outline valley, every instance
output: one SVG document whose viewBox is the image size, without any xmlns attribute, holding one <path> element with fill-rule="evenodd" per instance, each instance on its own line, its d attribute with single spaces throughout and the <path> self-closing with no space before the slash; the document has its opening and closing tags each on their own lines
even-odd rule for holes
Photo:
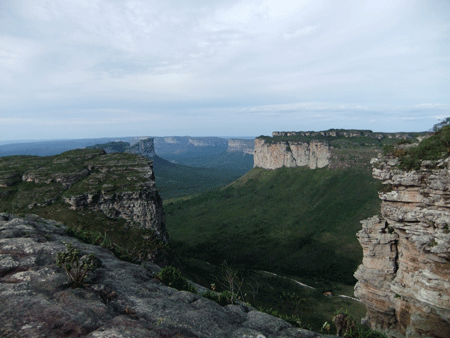
<svg viewBox="0 0 450 338">
<path fill-rule="evenodd" d="M 247 142 L 233 142 L 232 150 L 227 150 L 221 140 L 218 147 L 210 138 L 203 142 L 190 140 L 182 149 L 173 150 L 174 138 L 169 139 L 170 145 L 165 155 L 171 162 L 157 155 L 152 138 L 142 138 L 133 145 L 126 142 L 110 142 L 64 153 L 52 157 L 18 156 L 0 158 L 0 198 L 4 212 L 37 215 L 66 223 L 70 234 L 88 243 L 106 246 L 122 259 L 137 263 L 149 260 L 164 265 L 170 264 L 179 268 L 185 276 L 199 285 L 220 292 L 227 292 L 232 284 L 240 300 L 260 310 L 281 318 L 297 326 L 318 331 L 338 312 L 346 312 L 358 322 L 366 315 L 366 307 L 354 297 L 355 273 L 364 256 L 356 235 L 361 228 L 361 220 L 380 214 L 379 191 L 387 191 L 380 181 L 372 177 L 372 167 L 368 161 L 379 153 L 393 151 L 392 145 L 398 143 L 407 145 L 428 134 L 392 134 L 361 131 L 331 130 L 313 134 L 274 133 L 272 137 L 258 137 L 255 142 L 255 149 L 250 151 Z M 154 206 L 139 207 L 140 199 L 153 201 Z M 249 157 L 252 151 L 257 159 L 250 169 Z M 207 154 L 201 158 L 199 149 L 191 147 L 205 147 Z M 141 226 L 156 218 L 159 225 Z M 149 218 L 145 213 L 148 208 L 157 211 Z M 142 189 L 147 189 L 149 195 L 141 198 Z"/>
</svg>

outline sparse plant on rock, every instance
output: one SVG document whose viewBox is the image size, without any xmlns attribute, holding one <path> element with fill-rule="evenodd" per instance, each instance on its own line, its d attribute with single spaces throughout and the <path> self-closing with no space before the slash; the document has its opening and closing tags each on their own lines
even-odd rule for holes
<svg viewBox="0 0 450 338">
<path fill-rule="evenodd" d="M 171 266 L 167 266 L 159 271 L 155 277 L 163 283 L 168 286 L 175 288 L 179 290 L 183 290 L 195 293 L 197 292 L 197 289 L 184 277 L 179 269 L 175 267 Z"/>
<path fill-rule="evenodd" d="M 240 299 L 241 295 L 241 291 L 243 283 L 243 281 L 238 275 L 236 271 L 235 271 L 229 266 L 225 262 L 222 275 L 223 281 L 222 283 L 228 293 L 230 300 L 230 304 L 234 304 L 237 299 Z M 221 293 L 224 294 L 225 292 Z"/>
<path fill-rule="evenodd" d="M 82 256 L 79 249 L 75 249 L 70 243 L 66 243 L 66 251 L 57 253 L 57 259 L 56 263 L 58 267 L 63 268 L 75 286 L 84 286 L 83 282 L 87 276 L 88 273 L 96 269 L 96 259 L 94 253 L 86 256 Z"/>
</svg>

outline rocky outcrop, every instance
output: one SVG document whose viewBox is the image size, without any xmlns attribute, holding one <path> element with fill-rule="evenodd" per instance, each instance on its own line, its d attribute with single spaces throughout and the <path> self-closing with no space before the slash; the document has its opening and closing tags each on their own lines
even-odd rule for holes
<svg viewBox="0 0 450 338">
<path fill-rule="evenodd" d="M 255 144 L 254 140 L 233 139 L 229 139 L 228 141 L 228 145 L 227 152 L 241 152 L 245 154 L 249 154 L 252 155 L 254 154 L 254 148 Z"/>
<path fill-rule="evenodd" d="M 355 287 L 355 294 L 367 307 L 367 321 L 373 329 L 382 330 L 395 337 L 450 337 L 450 171 L 450 159 L 435 161 L 423 161 L 420 170 L 404 171 L 397 168 L 398 160 L 394 158 L 379 158 L 373 160 L 373 176 L 383 182 L 385 189 L 379 194 L 381 201 L 381 216 L 376 216 L 362 222 L 362 229 L 357 235 L 364 252 L 363 263 L 354 274 L 358 281 Z"/>
<path fill-rule="evenodd" d="M 417 133 L 407 133 L 403 132 L 395 133 L 377 133 L 370 130 L 357 130 L 335 129 L 329 129 L 331 130 L 315 132 L 314 131 L 284 132 L 273 132 L 272 135 L 274 137 L 290 137 L 294 136 L 309 137 L 328 137 L 335 138 L 339 137 L 352 138 L 357 138 L 362 137 L 379 139 L 380 140 L 385 138 L 394 139 L 413 139 Z M 428 133 L 419 133 L 422 134 L 430 134 Z"/>
<path fill-rule="evenodd" d="M 155 153 L 154 142 L 153 138 L 146 138 L 131 146 L 127 149 L 126 148 L 125 152 L 135 154 L 141 155 L 149 158 L 153 158 L 156 154 Z"/>
<path fill-rule="evenodd" d="M 176 290 L 164 285 L 153 277 L 161 269 L 148 261 L 141 265 L 120 261 L 110 252 L 102 247 L 84 244 L 65 235 L 64 224 L 30 215 L 22 218 L 0 213 L 0 317 L 0 337 L 85 337 L 94 338 L 129 337 L 190 337 L 194 338 L 235 337 L 303 337 L 307 338 L 325 337 L 316 333 L 296 328 L 281 320 L 244 305 L 228 305 L 224 307 L 197 294 Z M 72 288 L 65 272 L 55 264 L 57 253 L 66 250 L 64 243 L 70 243 L 84 254 L 95 254 L 97 269 L 88 275 L 83 288 Z M 200 292 L 206 290 L 198 286 Z"/>
<path fill-rule="evenodd" d="M 188 144 L 197 147 L 225 147 L 227 144 L 227 140 L 219 138 L 209 138 L 205 137 L 199 138 L 192 138 L 190 137 L 188 142 L 190 143 Z"/>
<path fill-rule="evenodd" d="M 132 145 L 130 143 L 121 141 L 117 142 L 110 142 L 102 144 L 98 144 L 93 146 L 86 147 L 86 149 L 101 149 L 105 150 L 108 154 L 111 153 L 123 152 L 128 153 L 135 154 L 151 158 L 155 157 L 155 153 L 154 138 L 142 138 Z"/>
<path fill-rule="evenodd" d="M 39 208 L 49 206 L 59 200 L 64 201 L 71 210 L 81 210 L 85 209 L 102 212 L 108 217 L 116 219 L 121 218 L 127 220 L 130 226 L 149 229 L 153 230 L 162 241 L 168 242 L 162 203 L 155 185 L 152 161 L 145 157 L 131 154 L 119 153 L 106 154 L 105 150 L 97 149 L 91 150 L 75 150 L 51 157 L 16 157 L 0 159 L 0 186 L 4 186 L 0 192 L 0 202 L 5 205 L 8 203 L 17 210 Z M 152 150 L 144 147 L 148 154 Z"/>
<path fill-rule="evenodd" d="M 259 138 L 255 139 L 254 166 L 266 169 L 275 169 L 283 167 L 299 167 L 306 166 L 312 169 L 321 168 L 327 166 L 331 157 L 331 152 L 330 147 L 327 142 L 315 141 L 308 142 L 290 141 L 268 142 L 264 139 Z"/>
</svg>

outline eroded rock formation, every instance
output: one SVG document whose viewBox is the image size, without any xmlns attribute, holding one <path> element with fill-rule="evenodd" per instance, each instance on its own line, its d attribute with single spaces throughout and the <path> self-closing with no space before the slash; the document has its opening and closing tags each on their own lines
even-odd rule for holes
<svg viewBox="0 0 450 338">
<path fill-rule="evenodd" d="M 398 159 L 379 158 L 372 160 L 373 176 L 381 181 L 387 189 L 379 194 L 381 201 L 381 216 L 376 216 L 362 222 L 362 229 L 357 235 L 364 252 L 363 263 L 354 274 L 358 281 L 355 287 L 355 294 L 367 307 L 367 321 L 373 329 L 382 330 L 394 337 L 436 337 L 443 338 L 450 337 L 450 165 L 450 158 L 437 161 L 423 161 L 420 170 L 404 171 L 397 168 Z"/>
<path fill-rule="evenodd" d="M 111 218 L 122 218 L 128 221 L 130 226 L 152 229 L 162 241 L 168 242 L 168 236 L 166 230 L 162 202 L 155 185 L 152 161 L 145 157 L 124 153 L 116 153 L 108 154 L 101 149 L 71 151 L 52 157 L 9 157 L 0 158 L 0 202 L 18 210 L 28 210 L 50 206 L 61 199 L 72 210 L 86 209 L 103 212 L 107 216 Z"/>
<path fill-rule="evenodd" d="M 224 307 L 200 295 L 171 289 L 152 277 L 161 269 L 150 262 L 138 265 L 118 260 L 114 255 L 103 247 L 84 244 L 65 235 L 64 225 L 55 221 L 43 219 L 33 215 L 22 218 L 0 213 L 0 309 L 0 337 L 88 337 L 93 338 L 130 337 L 195 337 L 199 338 L 240 337 L 296 337 L 315 338 L 324 336 L 313 332 L 295 328 L 283 320 L 258 311 L 251 307 L 242 305 L 228 305 Z M 89 275 L 84 288 L 72 288 L 64 271 L 55 265 L 57 253 L 66 250 L 64 243 L 70 243 L 84 254 L 96 254 L 98 268 Z M 206 291 L 198 286 L 200 292 Z"/>
<path fill-rule="evenodd" d="M 243 152 L 244 154 L 248 154 L 253 155 L 254 153 L 254 146 L 255 144 L 253 139 L 251 140 L 233 139 L 229 139 L 228 141 L 228 145 L 227 152 Z"/>
<path fill-rule="evenodd" d="M 328 143 L 320 141 L 303 142 L 293 141 L 269 142 L 260 138 L 255 139 L 254 166 L 266 169 L 275 169 L 283 167 L 297 167 L 306 166 L 312 169 L 321 168 L 327 166 L 331 157 L 331 151 Z"/>
</svg>

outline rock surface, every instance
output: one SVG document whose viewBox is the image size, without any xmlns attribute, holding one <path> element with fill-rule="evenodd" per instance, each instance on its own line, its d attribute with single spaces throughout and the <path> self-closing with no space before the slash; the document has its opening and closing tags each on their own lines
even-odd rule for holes
<svg viewBox="0 0 450 338">
<path fill-rule="evenodd" d="M 164 242 L 168 242 L 168 236 L 166 230 L 162 202 L 155 185 L 152 161 L 145 157 L 124 153 L 116 153 L 108 154 L 102 149 L 82 149 L 70 151 L 53 157 L 6 157 L 0 158 L 0 200 L 5 206 L 8 202 L 15 210 L 31 209 L 49 206 L 60 200 L 64 201 L 71 210 L 89 209 L 95 211 L 100 211 L 110 218 L 123 218 L 132 226 L 154 230 L 159 238 Z"/>
<path fill-rule="evenodd" d="M 273 132 L 272 137 L 262 136 L 255 138 L 254 166 L 266 169 L 275 169 L 283 167 L 308 167 L 312 169 L 321 168 L 327 166 L 332 169 L 362 167 L 370 170 L 369 160 L 375 157 L 384 145 L 392 144 L 393 140 L 401 139 L 408 140 L 418 140 L 420 136 L 428 135 L 430 133 L 375 133 L 369 130 L 357 130 L 329 129 L 331 130 L 316 132 L 310 131 L 288 132 Z"/>
<path fill-rule="evenodd" d="M 402 171 L 396 167 L 398 159 L 379 158 L 372 160 L 374 177 L 381 180 L 386 187 L 385 191 L 379 193 L 381 203 L 381 216 L 376 216 L 362 222 L 362 229 L 357 236 L 363 248 L 364 255 L 363 263 L 354 274 L 358 281 L 355 287 L 355 294 L 367 307 L 367 320 L 373 329 L 382 330 L 395 337 L 450 337 L 450 159 L 435 161 L 423 161 L 421 169 L 416 171 Z"/>
<path fill-rule="evenodd" d="M 113 153 L 122 152 L 140 155 L 145 157 L 152 158 L 156 155 L 155 153 L 154 138 L 142 138 L 137 142 L 132 145 L 130 143 L 121 141 L 117 142 L 110 142 L 102 144 L 98 144 L 93 146 L 85 147 L 88 149 L 102 149 L 109 153 Z"/>
<path fill-rule="evenodd" d="M 251 140 L 233 139 L 229 139 L 228 141 L 228 145 L 227 152 L 241 152 L 245 154 L 253 155 L 254 153 L 254 145 L 255 143 L 253 139 Z"/>
<path fill-rule="evenodd" d="M 254 167 L 258 167 L 266 169 L 275 169 L 283 167 L 299 167 L 306 166 L 312 169 L 321 168 L 327 166 L 331 157 L 331 153 L 330 146 L 325 142 L 316 141 L 308 142 L 286 141 L 272 143 L 268 143 L 263 139 L 255 138 Z"/>
<path fill-rule="evenodd" d="M 249 337 L 257 338 L 272 337 L 325 337 L 316 333 L 296 328 L 281 320 L 244 305 L 230 305 L 223 307 L 199 295 L 170 288 L 153 278 L 160 268 L 152 263 L 137 265 L 119 260 L 103 247 L 84 244 L 65 235 L 64 225 L 55 221 L 46 220 L 33 215 L 22 218 L 0 213 L 0 321 L 0 337 L 89 337 L 93 338 L 132 337 Z M 56 254 L 67 249 L 63 243 L 70 243 L 84 254 L 95 254 L 98 259 L 98 268 L 89 275 L 84 288 L 72 288 L 64 271 L 55 265 Z"/>
</svg>

